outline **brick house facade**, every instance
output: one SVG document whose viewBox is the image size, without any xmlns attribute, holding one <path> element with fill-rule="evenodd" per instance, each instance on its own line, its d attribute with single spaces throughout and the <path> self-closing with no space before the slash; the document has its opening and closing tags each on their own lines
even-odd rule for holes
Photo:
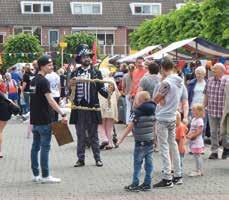
<svg viewBox="0 0 229 200">
<path fill-rule="evenodd" d="M 101 53 L 110 55 L 119 54 L 127 54 L 129 51 L 129 41 L 128 34 L 136 28 L 142 22 L 147 19 L 151 19 L 156 16 L 163 14 L 175 9 L 182 4 L 185 0 L 83 0 L 79 1 L 69 0 L 30 0 L 6 0 L 0 0 L 0 44 L 4 42 L 7 37 L 22 32 L 30 33 L 37 36 L 40 40 L 42 46 L 48 50 L 53 50 L 63 38 L 66 35 L 76 32 L 84 31 L 96 34 Z"/>
</svg>

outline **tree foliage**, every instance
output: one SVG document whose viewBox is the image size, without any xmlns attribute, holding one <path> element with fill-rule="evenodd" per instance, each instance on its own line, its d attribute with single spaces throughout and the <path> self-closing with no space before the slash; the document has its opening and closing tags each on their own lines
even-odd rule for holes
<svg viewBox="0 0 229 200">
<path fill-rule="evenodd" d="M 92 48 L 93 43 L 95 40 L 95 36 L 92 34 L 90 34 L 83 32 L 79 33 L 78 33 L 67 35 L 64 37 L 63 41 L 67 43 L 67 48 L 64 49 L 64 63 L 68 63 L 72 61 L 73 57 L 76 52 L 76 47 L 80 44 L 86 44 L 90 47 L 88 48 Z M 56 65 L 60 66 L 61 62 L 61 55 L 58 55 L 56 59 Z M 58 50 L 61 51 L 61 49 Z"/>
<path fill-rule="evenodd" d="M 202 36 L 207 39 L 222 46 L 229 48 L 229 1 L 227 0 L 205 0 L 200 9 L 201 12 L 203 17 L 201 21 L 203 25 Z"/>
<path fill-rule="evenodd" d="M 43 49 L 41 48 L 39 40 L 34 36 L 27 34 L 22 33 L 15 36 L 10 36 L 6 41 L 3 47 L 4 49 L 4 54 L 3 58 L 4 68 L 7 68 L 17 63 L 23 62 L 31 62 L 39 56 L 43 51 Z"/>
<path fill-rule="evenodd" d="M 225 47 L 229 45 L 229 6 L 228 7 L 229 1 L 227 0 L 205 0 L 201 3 L 196 3 L 198 2 L 191 0 L 184 6 L 177 10 L 171 12 L 167 14 L 159 16 L 151 20 L 144 21 L 130 36 L 131 40 L 131 46 L 136 49 L 141 49 L 147 46 L 151 45 L 162 44 L 166 45 L 172 42 L 177 41 L 188 38 L 200 36 L 208 40 L 216 43 Z"/>
</svg>

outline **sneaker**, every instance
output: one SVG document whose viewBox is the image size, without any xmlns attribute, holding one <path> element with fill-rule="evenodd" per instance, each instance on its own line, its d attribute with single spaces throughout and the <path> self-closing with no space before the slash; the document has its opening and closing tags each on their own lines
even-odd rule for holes
<svg viewBox="0 0 229 200">
<path fill-rule="evenodd" d="M 28 119 L 30 116 L 30 112 L 25 113 L 27 114 L 22 114 L 22 117 Z"/>
<path fill-rule="evenodd" d="M 151 185 L 145 184 L 144 183 L 139 186 L 140 191 L 150 191 L 151 189 Z"/>
<path fill-rule="evenodd" d="M 97 160 L 99 161 L 96 161 L 96 166 L 98 167 L 102 167 L 103 165 L 102 161 L 101 160 Z"/>
<path fill-rule="evenodd" d="M 182 177 L 173 177 L 173 180 L 172 181 L 174 185 L 182 185 L 183 184 L 183 180 Z"/>
<path fill-rule="evenodd" d="M 161 181 L 156 184 L 153 185 L 154 188 L 172 188 L 174 185 L 172 181 L 173 180 L 169 180 L 163 179 Z"/>
<path fill-rule="evenodd" d="M 85 162 L 80 160 L 78 160 L 74 166 L 75 167 L 81 167 L 85 165 Z"/>
<path fill-rule="evenodd" d="M 41 181 L 41 177 L 39 176 L 34 176 L 32 179 L 32 181 L 37 183 Z"/>
<path fill-rule="evenodd" d="M 222 155 L 222 159 L 228 159 L 229 157 L 229 149 L 224 148 L 223 151 Z"/>
<path fill-rule="evenodd" d="M 211 156 L 210 154 L 209 159 L 215 160 L 218 159 L 218 153 L 211 153 Z"/>
<path fill-rule="evenodd" d="M 188 176 L 191 177 L 203 176 L 203 173 L 200 171 L 193 171 L 189 173 Z"/>
<path fill-rule="evenodd" d="M 47 176 L 49 177 L 43 178 L 41 179 L 41 183 L 45 184 L 46 183 L 60 183 L 61 181 L 61 179 L 60 178 L 56 178 L 51 176 Z"/>
<path fill-rule="evenodd" d="M 131 184 L 131 185 L 126 186 L 123 188 L 127 191 L 135 192 L 139 192 L 140 190 L 139 186 Z"/>
<path fill-rule="evenodd" d="M 104 149 L 105 147 L 106 146 L 110 143 L 106 142 L 102 142 L 100 146 L 100 150 Z"/>
<path fill-rule="evenodd" d="M 24 119 L 23 117 L 23 124 L 28 124 L 30 121 L 30 119 Z"/>
</svg>

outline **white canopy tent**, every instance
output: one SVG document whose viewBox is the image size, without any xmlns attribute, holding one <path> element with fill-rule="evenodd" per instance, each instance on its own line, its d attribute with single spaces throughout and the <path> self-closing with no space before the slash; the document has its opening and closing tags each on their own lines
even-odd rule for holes
<svg viewBox="0 0 229 200">
<path fill-rule="evenodd" d="M 140 56 L 144 57 L 148 55 L 149 55 L 150 52 L 156 49 L 159 49 L 161 45 L 155 45 L 153 46 L 149 46 L 143 49 L 132 55 L 130 55 L 126 57 L 122 58 L 118 60 L 119 63 L 128 62 L 135 62 L 137 57 L 141 57 Z"/>
<path fill-rule="evenodd" d="M 163 54 L 159 54 L 153 57 L 148 56 L 144 59 L 153 59 L 158 60 L 166 56 L 170 57 L 172 59 L 176 59 L 176 58 L 184 60 L 190 60 L 194 59 L 190 56 L 180 53 L 179 53 L 175 51 L 173 51 Z"/>
<path fill-rule="evenodd" d="M 195 52 L 196 56 L 198 54 L 205 56 L 220 57 L 229 57 L 229 50 L 216 45 L 201 38 L 199 38 L 195 37 L 195 38 L 186 39 L 181 41 L 175 42 L 162 49 L 155 53 L 146 57 L 147 59 L 151 58 L 155 59 L 159 59 L 169 54 L 170 53 L 175 54 L 179 59 L 179 53 L 177 53 L 177 49 L 182 48 L 192 52 Z"/>
</svg>

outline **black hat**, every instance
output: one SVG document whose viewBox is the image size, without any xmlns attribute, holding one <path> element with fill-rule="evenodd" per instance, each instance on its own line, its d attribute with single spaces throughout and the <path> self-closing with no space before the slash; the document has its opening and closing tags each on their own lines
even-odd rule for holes
<svg viewBox="0 0 229 200">
<path fill-rule="evenodd" d="M 52 62 L 53 62 L 51 57 L 47 55 L 44 55 L 40 57 L 37 62 L 39 68 L 39 70 L 41 66 L 44 66 Z"/>
<path fill-rule="evenodd" d="M 88 55 L 92 57 L 93 57 L 94 54 L 93 53 L 89 48 L 90 47 L 86 44 L 79 44 L 81 45 L 77 46 L 76 51 L 76 57 L 75 59 L 76 63 L 80 63 L 80 60 L 82 56 L 84 56 Z"/>
</svg>

